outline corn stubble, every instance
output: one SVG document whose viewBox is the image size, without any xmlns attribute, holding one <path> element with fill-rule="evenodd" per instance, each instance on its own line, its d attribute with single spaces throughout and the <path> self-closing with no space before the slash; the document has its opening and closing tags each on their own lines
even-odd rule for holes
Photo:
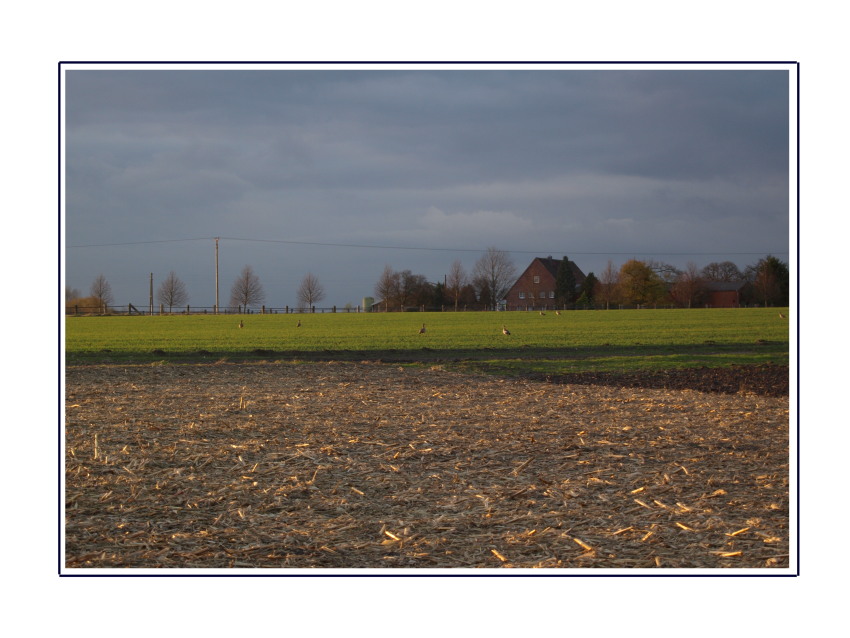
<svg viewBox="0 0 850 638">
<path fill-rule="evenodd" d="M 666 568 L 787 567 L 789 563 L 788 398 L 659 389 L 564 385 L 469 376 L 445 370 L 341 362 L 301 364 L 138 365 L 68 367 L 66 385 L 65 568 L 614 568 Z"/>
</svg>

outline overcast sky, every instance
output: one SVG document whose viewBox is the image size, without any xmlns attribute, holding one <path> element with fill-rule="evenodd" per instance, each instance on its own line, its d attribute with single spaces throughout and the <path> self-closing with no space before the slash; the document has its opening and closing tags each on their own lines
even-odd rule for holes
<svg viewBox="0 0 850 638">
<path fill-rule="evenodd" d="M 720 70 L 630 68 L 422 70 L 401 66 L 393 70 L 215 69 L 201 66 L 185 70 L 71 68 L 65 72 L 65 284 L 86 293 L 101 272 L 111 284 L 115 303 L 147 307 L 150 272 L 156 287 L 172 270 L 186 283 L 192 306 L 212 306 L 215 299 L 215 240 L 219 236 L 220 301 L 224 306 L 242 266 L 251 265 L 265 289 L 267 306 L 295 305 L 297 287 L 306 272 L 315 274 L 328 292 L 322 306 L 354 304 L 371 295 L 384 265 L 421 274 L 440 282 L 456 258 L 469 270 L 488 245 L 508 251 L 521 272 L 535 256 L 569 256 L 585 272 L 601 273 L 610 258 L 617 267 L 630 258 L 653 259 L 679 266 L 729 260 L 743 268 L 769 253 L 789 260 L 789 76 L 783 68 L 754 70 L 732 65 Z"/>
</svg>

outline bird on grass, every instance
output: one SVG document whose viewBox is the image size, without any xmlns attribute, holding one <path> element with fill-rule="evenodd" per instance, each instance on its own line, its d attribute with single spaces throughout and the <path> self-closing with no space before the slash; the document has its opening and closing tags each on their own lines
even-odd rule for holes
<svg viewBox="0 0 850 638">
<path fill-rule="evenodd" d="M 546 313 L 542 311 L 539 312 L 540 316 L 545 316 Z"/>
<path fill-rule="evenodd" d="M 779 317 L 783 319 L 787 318 L 786 317 L 786 315 L 782 313 L 779 313 Z"/>
<path fill-rule="evenodd" d="M 424 322 L 422 326 L 419 330 L 419 334 L 425 334 L 426 330 L 426 329 Z"/>
<path fill-rule="evenodd" d="M 243 322 L 241 319 L 238 325 L 239 328 L 243 328 L 244 326 Z"/>
<path fill-rule="evenodd" d="M 299 319 L 296 326 L 297 328 L 301 327 L 301 322 Z"/>
<path fill-rule="evenodd" d="M 556 310 L 555 313 L 558 316 L 560 316 L 561 312 L 558 310 Z"/>
<path fill-rule="evenodd" d="M 503 324 L 503 328 L 502 331 L 504 335 L 509 335 L 511 334 L 509 330 Z"/>
</svg>

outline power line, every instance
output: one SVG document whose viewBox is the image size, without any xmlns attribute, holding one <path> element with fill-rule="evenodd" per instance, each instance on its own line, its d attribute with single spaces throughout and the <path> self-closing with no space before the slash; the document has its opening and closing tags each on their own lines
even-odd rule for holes
<svg viewBox="0 0 850 638">
<path fill-rule="evenodd" d="M 129 242 L 107 243 L 97 244 L 75 245 L 70 245 L 66 248 L 81 248 L 102 247 L 119 246 L 136 245 L 181 242 L 209 240 L 216 239 L 213 237 L 201 237 L 197 238 L 174 239 L 166 240 L 154 240 Z"/>
<path fill-rule="evenodd" d="M 340 243 L 248 238 L 218 236 L 220 237 L 204 237 L 177 239 L 79 245 L 72 245 L 67 248 L 85 248 L 119 246 L 198 241 L 207 241 L 219 239 L 233 241 L 333 247 L 358 248 L 377 250 L 409 250 L 443 252 L 472 252 L 477 253 L 486 252 L 486 249 L 427 247 Z M 622 256 L 654 255 L 675 256 L 697 256 L 718 255 L 727 256 L 742 255 L 788 254 L 788 251 L 757 251 L 735 252 L 712 251 L 708 252 L 670 252 L 648 251 L 625 251 L 621 252 L 599 251 L 577 251 L 571 250 L 569 254 L 580 255 Z M 564 251 L 520 250 L 507 250 L 506 252 L 525 254 L 554 254 Z"/>
</svg>

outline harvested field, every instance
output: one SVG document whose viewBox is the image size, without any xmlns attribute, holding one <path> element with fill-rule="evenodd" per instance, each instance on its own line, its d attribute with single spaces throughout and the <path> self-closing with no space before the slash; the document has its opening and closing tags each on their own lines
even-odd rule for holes
<svg viewBox="0 0 850 638">
<path fill-rule="evenodd" d="M 789 566 L 789 397 L 662 388 L 575 384 L 470 376 L 435 368 L 341 362 L 117 366 L 71 366 L 66 369 L 65 568 L 609 568 L 780 568 Z"/>
</svg>

